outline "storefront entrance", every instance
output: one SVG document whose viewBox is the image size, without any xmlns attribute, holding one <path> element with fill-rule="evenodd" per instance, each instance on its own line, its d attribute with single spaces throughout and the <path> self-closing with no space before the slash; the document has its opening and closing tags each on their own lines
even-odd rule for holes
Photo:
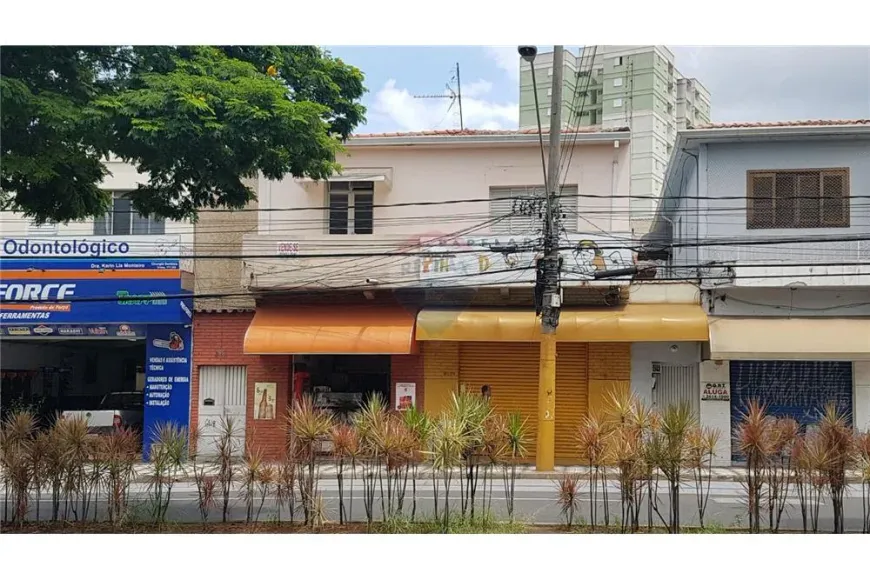
<svg viewBox="0 0 870 580">
<path fill-rule="evenodd" d="M 333 413 L 337 419 L 347 421 L 367 400 L 370 396 L 379 395 L 387 405 L 390 401 L 391 355 L 295 355 L 293 359 L 294 375 L 304 379 L 304 384 L 299 384 L 299 390 L 312 396 L 316 405 Z"/>
<path fill-rule="evenodd" d="M 803 427 L 817 421 L 825 405 L 830 402 L 834 403 L 840 412 L 846 414 L 851 420 L 853 408 L 853 371 L 851 362 L 829 361 L 803 361 L 771 360 L 765 361 L 735 360 L 730 362 L 731 398 L 731 416 L 732 428 L 739 424 L 750 400 L 754 399 L 766 405 L 768 414 L 779 417 L 792 417 Z M 738 454 L 732 453 L 732 461 L 742 461 Z"/>
<path fill-rule="evenodd" d="M 46 422 L 62 411 L 87 418 L 96 427 L 110 429 L 120 423 L 141 429 L 144 457 L 160 426 L 169 422 L 186 429 L 189 423 L 190 401 L 192 302 L 185 287 L 179 259 L 180 236 L 93 236 L 72 238 L 3 238 L 0 280 L 0 330 L 3 336 L 2 369 L 8 378 L 3 384 L 4 409 L 7 400 L 30 399 Z M 102 400 L 109 393 L 128 393 L 108 400 Z M 28 381 L 16 381 L 23 371 Z M 100 410 L 119 413 L 93 413 Z"/>
<path fill-rule="evenodd" d="M 29 409 L 37 415 L 41 425 L 48 425 L 58 414 L 69 411 L 106 409 L 126 411 L 127 425 L 141 431 L 145 380 L 145 336 L 136 338 L 116 339 L 103 339 L 83 337 L 61 338 L 35 338 L 5 337 L 0 346 L 0 357 L 3 361 L 1 402 L 4 413 L 19 409 Z M 113 392 L 119 396 L 108 397 Z"/>
</svg>

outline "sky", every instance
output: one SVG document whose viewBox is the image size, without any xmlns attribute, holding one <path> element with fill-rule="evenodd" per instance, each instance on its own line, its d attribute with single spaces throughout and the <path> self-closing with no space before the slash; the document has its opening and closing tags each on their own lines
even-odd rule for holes
<svg viewBox="0 0 870 580">
<path fill-rule="evenodd" d="M 671 46 L 678 70 L 686 76 L 698 78 L 711 92 L 713 122 L 870 118 L 870 47 L 723 47 Z M 368 110 L 366 123 L 356 133 L 370 133 L 459 128 L 458 110 L 448 110 L 448 99 L 419 99 L 414 96 L 445 94 L 445 86 L 455 75 L 455 64 L 459 62 L 463 96 L 463 114 L 466 127 L 480 129 L 515 129 L 518 122 L 518 92 L 519 59 L 515 46 L 364 47 L 330 46 L 326 49 L 364 72 L 368 91 L 363 100 Z M 539 52 L 547 52 L 552 47 L 539 46 Z M 565 47 L 576 54 L 577 47 Z"/>
</svg>

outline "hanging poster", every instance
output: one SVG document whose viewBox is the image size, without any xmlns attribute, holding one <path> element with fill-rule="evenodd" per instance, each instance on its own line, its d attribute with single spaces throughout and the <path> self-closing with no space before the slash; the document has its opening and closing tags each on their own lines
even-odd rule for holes
<svg viewBox="0 0 870 580">
<path fill-rule="evenodd" d="M 416 406 L 416 383 L 396 383 L 396 410 L 403 411 Z"/>
<path fill-rule="evenodd" d="M 276 412 L 276 383 L 259 382 L 255 383 L 254 416 L 254 420 L 274 420 Z"/>
</svg>

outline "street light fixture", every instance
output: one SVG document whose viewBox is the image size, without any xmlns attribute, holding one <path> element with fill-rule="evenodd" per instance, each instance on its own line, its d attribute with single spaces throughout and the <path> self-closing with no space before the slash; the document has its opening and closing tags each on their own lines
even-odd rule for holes
<svg viewBox="0 0 870 580">
<path fill-rule="evenodd" d="M 537 47 L 529 45 L 518 46 L 518 51 L 520 55 L 523 59 L 529 63 L 533 63 L 536 57 L 537 53 Z"/>
</svg>

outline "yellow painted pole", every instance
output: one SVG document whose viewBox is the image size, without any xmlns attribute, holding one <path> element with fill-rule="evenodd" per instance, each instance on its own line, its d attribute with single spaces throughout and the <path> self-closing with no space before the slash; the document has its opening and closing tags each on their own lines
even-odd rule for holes
<svg viewBox="0 0 870 580">
<path fill-rule="evenodd" d="M 545 333 L 541 335 L 538 399 L 538 422 L 536 456 L 536 471 L 553 471 L 555 466 L 555 408 L 556 386 L 556 342 L 555 333 Z"/>
</svg>

